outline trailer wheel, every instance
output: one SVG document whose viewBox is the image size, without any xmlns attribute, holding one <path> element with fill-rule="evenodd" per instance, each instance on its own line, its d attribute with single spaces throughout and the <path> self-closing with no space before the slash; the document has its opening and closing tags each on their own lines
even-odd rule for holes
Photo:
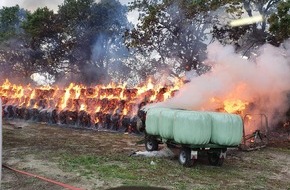
<svg viewBox="0 0 290 190">
<path fill-rule="evenodd" d="M 147 151 L 154 151 L 158 150 L 158 142 L 155 138 L 151 137 L 152 138 L 145 138 L 145 147 Z"/>
<path fill-rule="evenodd" d="M 224 158 L 220 158 L 220 156 L 221 152 L 219 151 L 212 151 L 214 152 L 209 152 L 208 154 L 208 158 L 210 165 L 215 166 L 222 166 L 223 162 L 224 162 Z"/>
<path fill-rule="evenodd" d="M 181 148 L 178 159 L 180 164 L 186 167 L 190 167 L 193 166 L 194 161 L 195 160 L 191 159 L 191 149 L 189 148 L 184 147 L 182 148 Z"/>
</svg>

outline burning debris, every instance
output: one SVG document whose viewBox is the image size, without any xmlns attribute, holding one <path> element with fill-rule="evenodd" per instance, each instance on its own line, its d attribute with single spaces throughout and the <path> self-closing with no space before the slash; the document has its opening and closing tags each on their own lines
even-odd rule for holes
<svg viewBox="0 0 290 190">
<path fill-rule="evenodd" d="M 25 86 L 12 84 L 7 80 L 0 86 L 0 95 L 3 101 L 3 112 L 5 118 L 17 118 L 27 120 L 32 120 L 38 122 L 45 122 L 51 124 L 56 124 L 74 126 L 82 128 L 104 129 L 109 130 L 132 132 L 137 132 L 142 126 L 142 111 L 139 109 L 146 104 L 163 101 L 173 96 L 176 91 L 180 88 L 183 82 L 177 81 L 174 85 L 165 87 L 158 85 L 154 86 L 150 80 L 145 84 L 132 88 L 128 88 L 124 85 L 111 84 L 104 86 L 87 87 L 71 83 L 67 88 L 63 89 L 57 87 L 38 87 L 34 88 L 29 85 Z"/>
<path fill-rule="evenodd" d="M 126 88 L 126 85 L 111 84 L 104 86 L 85 87 L 85 86 L 72 83 L 66 88 L 61 88 L 57 86 L 53 87 L 33 87 L 29 85 L 25 85 L 27 86 L 12 84 L 7 79 L 0 87 L 0 95 L 3 101 L 3 113 L 5 118 L 13 119 L 14 118 L 33 121 L 70 126 L 81 128 L 88 128 L 100 130 L 110 130 L 128 132 L 136 132 L 140 131 L 144 128 L 145 114 L 141 108 L 148 104 L 156 103 L 165 101 L 174 96 L 183 84 L 179 79 L 172 86 L 153 85 L 152 81 L 148 80 L 144 85 L 140 85 L 133 88 Z M 212 102 L 220 107 L 217 111 L 232 113 L 241 113 L 245 110 L 248 103 L 240 100 L 232 99 L 221 101 L 212 97 Z"/>
</svg>

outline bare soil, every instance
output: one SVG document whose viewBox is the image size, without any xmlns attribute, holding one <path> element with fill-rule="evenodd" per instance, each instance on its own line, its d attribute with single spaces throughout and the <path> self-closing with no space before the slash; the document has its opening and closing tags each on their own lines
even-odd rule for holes
<svg viewBox="0 0 290 190">
<path fill-rule="evenodd" d="M 142 140 L 142 136 L 108 132 L 101 132 L 89 130 L 81 130 L 43 124 L 9 120 L 4 122 L 3 131 L 3 164 L 11 167 L 74 186 L 83 189 L 107 189 L 120 186 L 129 186 L 133 185 L 162 187 L 168 189 L 290 189 L 290 140 L 286 138 L 280 141 L 276 139 L 271 141 L 269 146 L 261 150 L 246 152 L 235 150 L 230 150 L 222 167 L 209 166 L 206 158 L 202 157 L 192 168 L 185 168 L 179 165 L 176 158 L 158 158 L 130 157 L 129 155 L 136 151 L 144 151 L 144 146 L 137 143 Z M 9 190 L 59 190 L 65 188 L 34 178 L 23 175 L 2 167 L 2 189 Z"/>
</svg>

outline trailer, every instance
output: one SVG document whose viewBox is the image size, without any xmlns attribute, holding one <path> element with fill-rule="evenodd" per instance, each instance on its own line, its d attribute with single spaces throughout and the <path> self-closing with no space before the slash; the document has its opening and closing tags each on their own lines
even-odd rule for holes
<svg viewBox="0 0 290 190">
<path fill-rule="evenodd" d="M 148 135 L 148 133 L 145 137 L 145 147 L 147 151 L 156 151 L 158 150 L 159 144 L 166 144 L 168 148 L 173 149 L 179 149 L 179 151 L 178 160 L 180 164 L 186 167 L 192 167 L 195 162 L 198 158 L 199 152 L 203 152 L 207 153 L 209 163 L 214 166 L 222 166 L 223 162 L 226 157 L 226 152 L 228 148 L 236 148 L 239 146 L 223 146 L 215 144 L 211 144 L 211 143 L 204 145 L 184 144 L 180 144 L 173 141 L 168 140 L 165 142 L 162 141 L 160 136 L 156 136 Z"/>
<path fill-rule="evenodd" d="M 212 165 L 217 166 L 221 166 L 226 157 L 226 153 L 229 148 L 238 148 L 244 135 L 244 130 L 242 118 L 238 115 L 218 112 L 201 112 L 163 108 L 152 108 L 147 110 L 145 124 L 145 147 L 147 151 L 157 151 L 159 144 L 167 144 L 168 148 L 179 149 L 179 154 L 178 159 L 180 164 L 186 167 L 191 167 L 198 157 L 199 153 L 203 152 L 207 153 L 209 162 Z"/>
</svg>

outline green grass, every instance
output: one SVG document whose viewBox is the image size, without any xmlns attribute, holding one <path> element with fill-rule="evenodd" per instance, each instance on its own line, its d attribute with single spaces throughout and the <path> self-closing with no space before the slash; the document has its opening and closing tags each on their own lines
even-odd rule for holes
<svg viewBox="0 0 290 190">
<path fill-rule="evenodd" d="M 4 130 L 4 139 L 3 143 L 6 150 L 5 159 L 15 158 L 30 162 L 28 155 L 33 155 L 33 158 L 45 162 L 58 163 L 62 170 L 71 174 L 74 174 L 76 178 L 80 177 L 90 179 L 88 182 L 96 180 L 104 183 L 101 187 L 105 188 L 116 185 L 139 186 L 155 186 L 181 190 L 203 189 L 207 190 L 220 189 L 285 189 L 285 187 L 290 187 L 290 184 L 287 172 L 283 172 L 289 165 L 290 148 L 286 147 L 277 148 L 273 147 L 268 147 L 259 151 L 243 152 L 238 151 L 231 154 L 225 159 L 225 164 L 221 167 L 214 167 L 209 165 L 206 157 L 199 157 L 199 161 L 191 168 L 184 168 L 179 164 L 177 159 L 136 157 L 129 157 L 131 150 L 138 150 L 140 147 L 129 145 L 140 140 L 129 135 L 97 133 L 92 134 L 85 132 L 83 136 L 78 133 L 71 130 L 69 134 L 67 129 L 57 129 L 58 136 L 55 136 L 56 130 L 46 131 L 51 128 L 46 128 L 35 126 L 35 130 L 31 131 L 29 127 L 18 130 Z M 151 161 L 155 161 L 156 165 L 150 165 Z M 36 132 L 36 127 L 41 131 Z M 29 134 L 25 139 L 25 133 Z M 32 139 L 31 134 L 35 134 Z M 99 183 L 96 188 L 100 188 Z"/>
<path fill-rule="evenodd" d="M 271 154 L 276 149 L 267 149 L 248 153 L 242 153 L 241 158 L 228 158 L 222 167 L 216 167 L 208 165 L 205 161 L 200 161 L 191 168 L 186 168 L 181 166 L 176 159 L 140 157 L 130 157 L 125 154 L 119 153 L 106 153 L 100 154 L 96 153 L 86 154 L 82 154 L 70 152 L 65 153 L 61 151 L 47 153 L 53 156 L 49 158 L 58 162 L 62 170 L 74 173 L 88 179 L 98 179 L 102 181 L 118 181 L 119 185 L 138 186 L 154 186 L 165 187 L 171 189 L 183 190 L 192 189 L 203 189 L 207 190 L 218 189 L 242 189 L 255 189 L 272 187 L 274 189 L 278 189 L 288 184 L 286 181 L 282 185 L 280 180 L 270 180 L 268 176 L 273 176 L 273 172 L 279 174 L 281 167 L 276 165 Z M 287 151 L 282 150 L 281 153 L 287 155 Z M 150 165 L 151 161 L 155 161 L 155 165 Z"/>
<path fill-rule="evenodd" d="M 124 157 L 113 157 L 116 159 L 111 160 L 110 158 L 102 156 L 90 155 L 84 155 L 76 156 L 72 157 L 67 155 L 63 155 L 61 161 L 61 165 L 69 171 L 76 171 L 80 173 L 85 176 L 93 176 L 93 174 L 97 174 L 99 176 L 103 178 L 113 178 L 131 180 L 139 180 L 141 179 L 140 175 L 135 175 L 137 174 L 136 169 L 137 171 L 140 165 L 137 160 L 130 159 L 130 157 L 126 157 L 126 161 Z M 126 164 L 126 162 L 130 162 L 130 164 Z"/>
<path fill-rule="evenodd" d="M 153 185 L 166 186 L 169 181 L 175 178 L 179 178 L 182 173 L 182 170 L 190 170 L 187 168 L 180 167 L 175 167 L 176 170 L 174 172 L 170 171 L 169 167 L 168 162 L 172 163 L 176 161 L 160 158 L 131 157 L 121 155 L 110 155 L 106 156 L 88 155 L 73 156 L 64 154 L 60 160 L 60 164 L 63 169 L 71 172 L 73 171 L 78 173 L 82 176 L 92 178 L 97 176 L 102 179 L 109 180 L 116 179 L 120 180 L 122 184 L 127 185 L 140 185 L 144 186 Z M 179 189 L 183 189 L 186 187 L 186 183 L 182 180 L 173 184 Z M 150 161 L 154 161 L 156 164 L 151 166 Z"/>
<path fill-rule="evenodd" d="M 225 181 L 230 180 L 240 172 L 233 168 L 225 166 L 225 168 L 221 167 L 214 167 L 206 165 L 197 165 L 192 168 L 186 168 L 179 165 L 178 161 L 164 158 L 129 157 L 120 154 L 118 155 L 104 155 L 100 156 L 96 155 L 85 155 L 73 156 L 64 154 L 61 158 L 61 165 L 65 170 L 78 172 L 82 176 L 89 177 L 91 178 L 96 176 L 102 179 L 109 180 L 116 179 L 120 180 L 123 184 L 133 185 L 153 185 L 167 187 L 165 186 L 170 186 L 175 189 L 216 189 L 220 188 L 220 184 L 213 184 L 212 179 L 217 181 L 221 180 Z M 151 160 L 155 162 L 155 166 L 150 164 Z"/>
</svg>

